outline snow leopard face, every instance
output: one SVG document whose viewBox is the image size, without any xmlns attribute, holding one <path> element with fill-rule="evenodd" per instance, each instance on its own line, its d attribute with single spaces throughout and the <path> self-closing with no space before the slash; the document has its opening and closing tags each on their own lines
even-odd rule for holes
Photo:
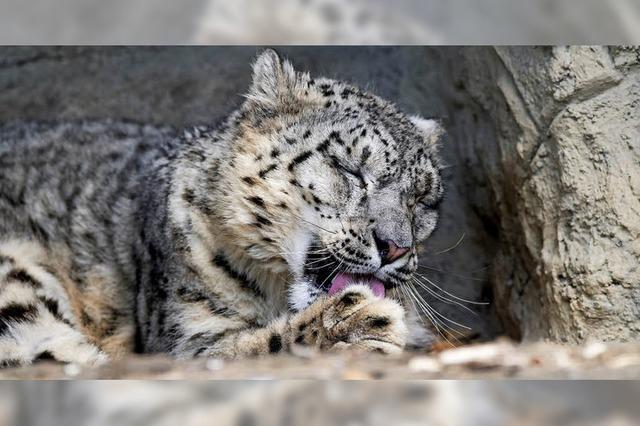
<svg viewBox="0 0 640 426">
<path fill-rule="evenodd" d="M 391 103 L 344 83 L 327 79 L 312 79 L 307 74 L 297 73 L 288 62 L 282 62 L 275 52 L 267 51 L 258 58 L 254 66 L 253 86 L 237 118 L 240 124 L 225 175 L 229 176 L 228 223 L 235 231 L 236 238 L 251 256 L 261 260 L 275 268 L 285 268 L 294 277 L 289 287 L 289 304 L 294 311 L 304 308 L 323 292 L 334 293 L 352 281 L 367 283 L 378 296 L 400 285 L 410 285 L 410 278 L 418 266 L 416 246 L 433 232 L 438 218 L 437 206 L 444 194 L 435 144 L 443 132 L 438 122 L 402 114 Z"/>
</svg>

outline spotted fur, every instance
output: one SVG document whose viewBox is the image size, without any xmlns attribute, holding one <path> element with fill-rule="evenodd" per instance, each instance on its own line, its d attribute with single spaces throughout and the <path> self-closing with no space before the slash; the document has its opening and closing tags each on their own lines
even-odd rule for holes
<svg viewBox="0 0 640 426">
<path fill-rule="evenodd" d="M 287 351 L 298 345 L 328 350 L 352 347 L 389 353 L 430 338 L 419 326 L 401 290 L 417 267 L 416 245 L 431 234 L 437 222 L 437 206 L 443 192 L 436 143 L 443 131 L 436 121 L 406 116 L 388 102 L 348 84 L 300 73 L 269 49 L 254 62 L 252 86 L 242 106 L 217 127 L 199 127 L 183 131 L 117 122 L 95 122 L 4 125 L 0 133 L 0 361 L 7 366 L 51 358 L 66 362 L 99 363 L 131 351 L 169 353 L 182 358 L 201 356 L 239 357 Z M 356 284 L 329 298 L 328 281 L 339 271 L 375 277 L 385 282 L 388 298 L 377 298 L 365 284 Z M 409 252 L 391 262 L 386 262 L 380 242 L 391 241 Z"/>
</svg>

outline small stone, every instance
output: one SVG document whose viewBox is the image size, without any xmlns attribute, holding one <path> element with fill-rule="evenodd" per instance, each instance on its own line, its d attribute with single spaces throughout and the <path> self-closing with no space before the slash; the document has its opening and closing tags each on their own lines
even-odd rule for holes
<svg viewBox="0 0 640 426">
<path fill-rule="evenodd" d="M 67 376 L 74 377 L 79 375 L 81 371 L 81 367 L 77 364 L 68 364 L 64 366 L 64 372 Z"/>
<path fill-rule="evenodd" d="M 484 345 L 464 347 L 448 350 L 439 354 L 439 361 L 445 365 L 457 365 L 474 363 L 481 364 L 496 363 L 496 359 L 501 352 L 498 344 L 486 344 Z"/>
<path fill-rule="evenodd" d="M 211 371 L 216 371 L 221 370 L 224 366 L 224 361 L 220 359 L 214 358 L 212 358 L 207 360 L 206 364 L 206 368 Z"/>
<path fill-rule="evenodd" d="M 427 372 L 432 373 L 437 372 L 441 370 L 440 364 L 434 359 L 426 356 L 419 356 L 413 358 L 409 360 L 408 367 L 410 370 L 418 372 Z"/>
<path fill-rule="evenodd" d="M 347 380 L 370 380 L 372 379 L 371 375 L 364 371 L 357 369 L 349 369 L 343 372 L 342 379 Z"/>
<path fill-rule="evenodd" d="M 567 352 L 560 348 L 552 352 L 552 358 L 555 366 L 561 369 L 570 369 L 575 366 L 575 362 L 571 358 Z"/>
<path fill-rule="evenodd" d="M 620 368 L 624 368 L 632 366 L 640 366 L 640 355 L 628 353 L 630 354 L 626 354 L 620 355 L 612 359 L 608 362 L 608 366 L 615 369 Z"/>
<path fill-rule="evenodd" d="M 601 342 L 589 342 L 585 347 L 582 352 L 583 357 L 586 359 L 593 359 L 601 355 L 606 352 L 606 346 Z"/>
</svg>

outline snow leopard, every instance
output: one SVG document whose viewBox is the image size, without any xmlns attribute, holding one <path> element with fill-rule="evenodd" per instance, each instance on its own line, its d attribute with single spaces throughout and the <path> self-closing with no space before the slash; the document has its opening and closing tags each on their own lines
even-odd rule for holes
<svg viewBox="0 0 640 426">
<path fill-rule="evenodd" d="M 404 114 L 393 103 L 347 83 L 298 71 L 271 49 L 255 58 L 250 86 L 238 108 L 217 124 L 182 129 L 115 120 L 4 123 L 0 131 L 0 361 L 3 366 L 25 365 L 42 359 L 93 365 L 134 353 L 163 353 L 176 358 L 212 357 L 230 359 L 291 352 L 300 347 L 316 351 L 354 350 L 394 353 L 434 340 L 434 332 L 423 325 L 407 294 L 418 265 L 418 246 L 436 229 L 439 205 L 444 193 L 438 147 L 444 131 L 438 120 Z"/>
</svg>

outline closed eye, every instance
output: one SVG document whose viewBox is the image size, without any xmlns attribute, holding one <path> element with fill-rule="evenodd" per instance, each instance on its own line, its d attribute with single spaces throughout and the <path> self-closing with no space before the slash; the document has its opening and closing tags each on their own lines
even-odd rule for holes
<svg viewBox="0 0 640 426">
<path fill-rule="evenodd" d="M 366 188 L 366 182 L 363 175 L 362 175 L 360 171 L 354 171 L 347 169 L 343 169 L 343 171 L 347 174 L 351 176 L 359 181 L 359 187 L 362 188 Z"/>
<path fill-rule="evenodd" d="M 358 186 L 361 188 L 366 188 L 367 184 L 365 179 L 360 170 L 354 170 L 340 163 L 338 159 L 332 156 L 333 163 L 335 167 L 343 173 L 359 181 Z"/>
</svg>

